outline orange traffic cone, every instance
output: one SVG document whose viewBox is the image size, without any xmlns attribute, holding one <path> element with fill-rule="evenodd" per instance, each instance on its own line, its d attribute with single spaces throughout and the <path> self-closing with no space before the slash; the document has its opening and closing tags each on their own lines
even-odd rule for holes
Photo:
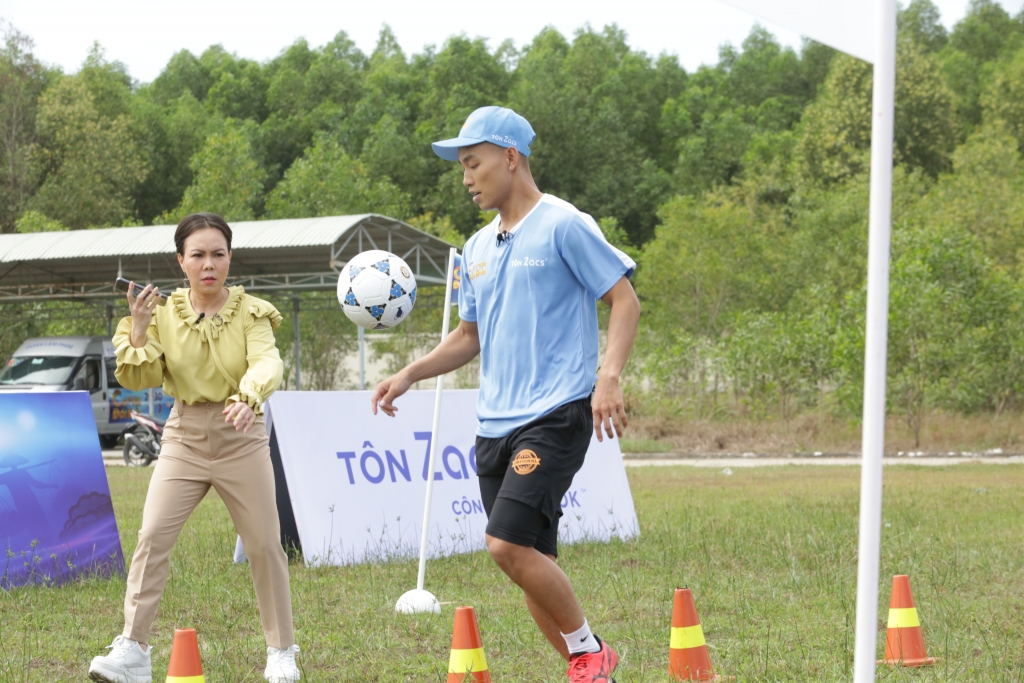
<svg viewBox="0 0 1024 683">
<path fill-rule="evenodd" d="M 481 637 L 473 607 L 457 607 L 455 616 L 448 674 L 448 683 L 491 683 Z"/>
<path fill-rule="evenodd" d="M 896 575 L 893 580 L 893 584 L 888 621 L 888 626 L 884 659 L 878 662 L 892 665 L 899 664 L 910 667 L 919 667 L 933 664 L 937 659 L 927 655 L 919 620 L 907 575 Z"/>
<path fill-rule="evenodd" d="M 166 683 L 205 683 L 197 639 L 197 635 L 195 629 L 175 629 L 169 666 L 166 678 Z"/>
<path fill-rule="evenodd" d="M 687 588 L 680 588 L 675 591 L 670 643 L 669 666 L 669 677 L 671 681 L 712 681 L 717 679 L 712 667 L 703 632 L 698 616 L 691 590 Z"/>
</svg>

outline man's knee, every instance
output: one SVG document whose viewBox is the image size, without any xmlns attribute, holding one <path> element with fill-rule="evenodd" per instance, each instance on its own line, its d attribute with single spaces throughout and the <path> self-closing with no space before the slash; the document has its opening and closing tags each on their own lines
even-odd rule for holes
<svg viewBox="0 0 1024 683">
<path fill-rule="evenodd" d="M 533 549 L 518 545 L 493 536 L 487 535 L 486 540 L 487 548 L 493 560 L 507 573 L 513 575 L 527 553 L 531 553 Z"/>
</svg>

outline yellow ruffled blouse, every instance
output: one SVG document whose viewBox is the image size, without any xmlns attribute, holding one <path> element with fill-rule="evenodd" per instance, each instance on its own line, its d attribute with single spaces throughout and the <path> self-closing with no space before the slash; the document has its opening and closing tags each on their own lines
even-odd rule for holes
<svg viewBox="0 0 1024 683">
<path fill-rule="evenodd" d="M 120 321 L 113 339 L 117 360 L 116 379 L 127 389 L 142 390 L 162 385 L 165 393 L 188 404 L 207 402 L 246 402 L 258 416 L 263 413 L 263 404 L 281 383 L 283 364 L 276 346 L 273 331 L 281 324 L 282 316 L 272 304 L 245 293 L 242 286 L 230 287 L 227 301 L 217 314 L 200 319 L 190 304 L 187 289 L 177 289 L 164 306 L 157 306 L 147 333 L 146 345 L 139 348 L 131 346 L 132 317 L 125 317 Z"/>
</svg>

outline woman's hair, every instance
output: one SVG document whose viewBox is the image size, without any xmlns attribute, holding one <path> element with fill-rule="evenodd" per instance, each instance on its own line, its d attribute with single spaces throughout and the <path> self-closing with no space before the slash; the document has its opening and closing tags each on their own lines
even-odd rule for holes
<svg viewBox="0 0 1024 683">
<path fill-rule="evenodd" d="M 226 239 L 228 251 L 231 252 L 232 231 L 224 219 L 219 215 L 208 212 L 203 212 L 189 215 L 182 219 L 178 225 L 174 235 L 176 250 L 179 255 L 184 255 L 184 244 L 187 238 L 199 230 L 207 228 L 213 228 L 220 231 Z"/>
</svg>

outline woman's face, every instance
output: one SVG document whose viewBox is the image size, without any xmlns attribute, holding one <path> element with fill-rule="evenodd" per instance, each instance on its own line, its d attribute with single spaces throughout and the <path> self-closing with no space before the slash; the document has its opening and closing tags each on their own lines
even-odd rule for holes
<svg viewBox="0 0 1024 683">
<path fill-rule="evenodd" d="M 228 274 L 231 258 L 225 235 L 215 228 L 206 227 L 196 231 L 186 238 L 184 245 L 184 255 L 179 254 L 178 259 L 188 279 L 191 288 L 197 293 L 211 295 L 217 294 L 223 287 Z"/>
</svg>

